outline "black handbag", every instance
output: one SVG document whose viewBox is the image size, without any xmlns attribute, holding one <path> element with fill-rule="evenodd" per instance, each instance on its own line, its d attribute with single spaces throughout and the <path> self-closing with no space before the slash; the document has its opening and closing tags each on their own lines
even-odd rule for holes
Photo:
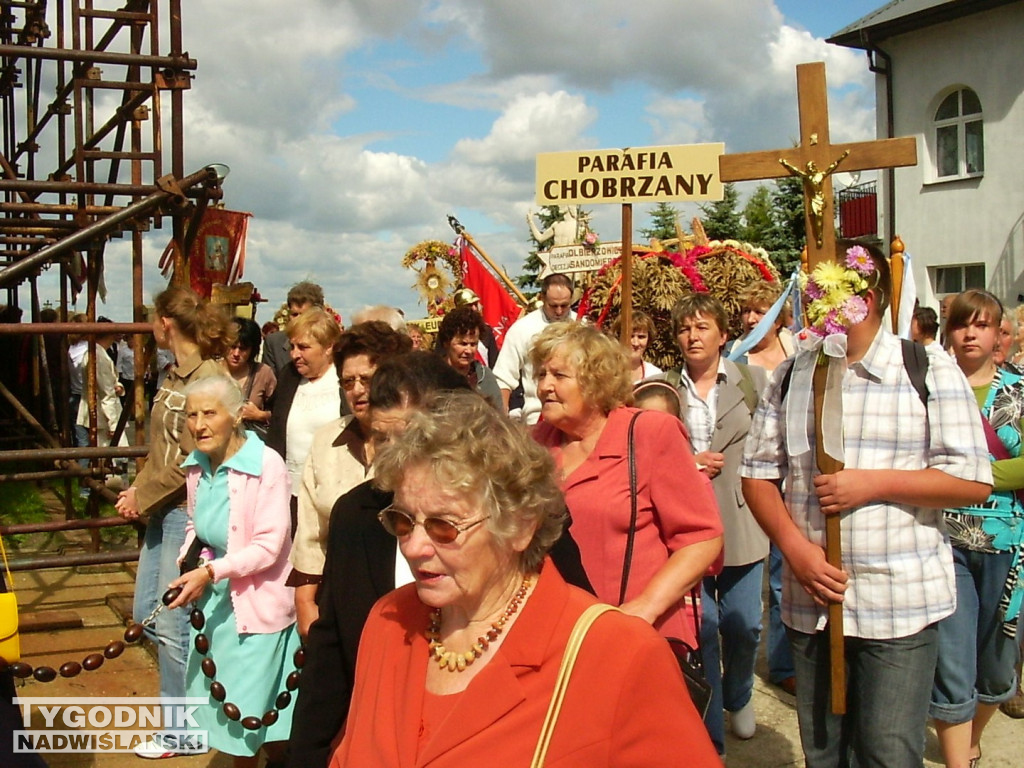
<svg viewBox="0 0 1024 768">
<path fill-rule="evenodd" d="M 699 647 L 694 648 L 680 638 L 667 638 L 670 647 L 675 655 L 689 692 L 691 699 L 701 718 L 705 718 L 711 702 L 712 690 L 705 675 L 702 653 Z M 631 515 L 620 585 L 619 606 L 625 601 L 637 521 L 637 483 L 634 438 L 634 425 L 641 412 L 636 412 L 629 423 L 627 452 L 631 503 Z M 689 593 L 693 610 L 696 637 L 700 637 L 700 620 L 697 608 L 698 591 L 696 587 Z"/>
<path fill-rule="evenodd" d="M 180 574 L 183 575 L 199 567 L 201 563 L 203 550 L 209 548 L 209 545 L 197 536 L 193 540 L 180 565 Z"/>
</svg>

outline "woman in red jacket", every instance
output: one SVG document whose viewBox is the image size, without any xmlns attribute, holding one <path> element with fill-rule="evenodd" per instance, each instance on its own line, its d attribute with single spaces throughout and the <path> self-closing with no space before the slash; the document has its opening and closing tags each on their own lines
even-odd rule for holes
<svg viewBox="0 0 1024 768">
<path fill-rule="evenodd" d="M 440 397 L 426 412 L 413 415 L 406 430 L 378 453 L 375 482 L 394 493 L 394 503 L 379 516 L 384 527 L 395 536 L 416 580 L 379 600 L 367 622 L 360 645 L 352 705 L 341 743 L 330 764 L 336 767 L 530 765 L 571 631 L 594 597 L 566 584 L 545 554 L 564 525 L 564 506 L 547 452 L 474 393 L 451 393 Z M 553 733 L 545 765 L 549 768 L 620 766 L 721 766 L 667 645 L 646 622 L 617 612 L 599 617 L 584 640 Z"/>
</svg>

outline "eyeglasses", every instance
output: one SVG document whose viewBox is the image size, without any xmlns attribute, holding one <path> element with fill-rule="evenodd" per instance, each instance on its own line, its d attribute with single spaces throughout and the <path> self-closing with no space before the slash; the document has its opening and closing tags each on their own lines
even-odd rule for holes
<svg viewBox="0 0 1024 768">
<path fill-rule="evenodd" d="M 393 536 L 400 538 L 411 534 L 416 525 L 421 525 L 428 536 L 434 543 L 447 544 L 453 543 L 460 534 L 486 520 L 491 516 L 486 515 L 478 519 L 461 523 L 454 523 L 444 518 L 433 516 L 425 518 L 422 523 L 415 520 L 414 516 L 390 505 L 378 514 L 378 519 L 386 531 Z"/>
<path fill-rule="evenodd" d="M 343 377 L 341 380 L 341 386 L 347 391 L 353 390 L 357 382 L 365 389 L 369 388 L 372 377 L 372 373 L 371 375 L 349 376 Z"/>
</svg>

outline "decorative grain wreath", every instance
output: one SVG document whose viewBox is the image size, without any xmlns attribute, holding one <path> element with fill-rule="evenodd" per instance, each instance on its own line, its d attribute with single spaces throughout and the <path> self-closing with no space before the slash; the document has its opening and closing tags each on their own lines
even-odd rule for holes
<svg viewBox="0 0 1024 768">
<path fill-rule="evenodd" d="M 677 344 L 671 329 L 671 309 L 680 296 L 691 291 L 711 293 L 724 304 L 731 318 L 730 335 L 733 339 L 741 334 L 738 295 L 746 286 L 758 281 L 776 282 L 779 278 L 778 272 L 763 249 L 735 241 L 714 242 L 693 246 L 684 252 L 660 251 L 633 254 L 633 308 L 649 315 L 654 321 L 656 333 L 649 343 L 646 359 L 665 370 L 680 364 Z M 604 266 L 597 274 L 581 300 L 579 314 L 587 317 L 601 328 L 610 328 L 619 314 L 621 306 L 621 259 L 615 259 Z"/>
</svg>

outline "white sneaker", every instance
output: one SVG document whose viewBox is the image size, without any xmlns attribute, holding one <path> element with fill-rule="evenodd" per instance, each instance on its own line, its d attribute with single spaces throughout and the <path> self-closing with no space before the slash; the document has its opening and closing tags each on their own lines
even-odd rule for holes
<svg viewBox="0 0 1024 768">
<path fill-rule="evenodd" d="M 155 735 L 145 740 L 134 749 L 134 753 L 137 757 L 145 759 L 163 759 L 177 757 L 182 753 L 167 749 L 160 737 L 159 734 Z"/>
<path fill-rule="evenodd" d="M 750 739 L 755 735 L 756 727 L 755 715 L 752 700 L 741 709 L 731 713 L 731 729 L 734 735 L 738 738 L 744 740 Z"/>
</svg>

